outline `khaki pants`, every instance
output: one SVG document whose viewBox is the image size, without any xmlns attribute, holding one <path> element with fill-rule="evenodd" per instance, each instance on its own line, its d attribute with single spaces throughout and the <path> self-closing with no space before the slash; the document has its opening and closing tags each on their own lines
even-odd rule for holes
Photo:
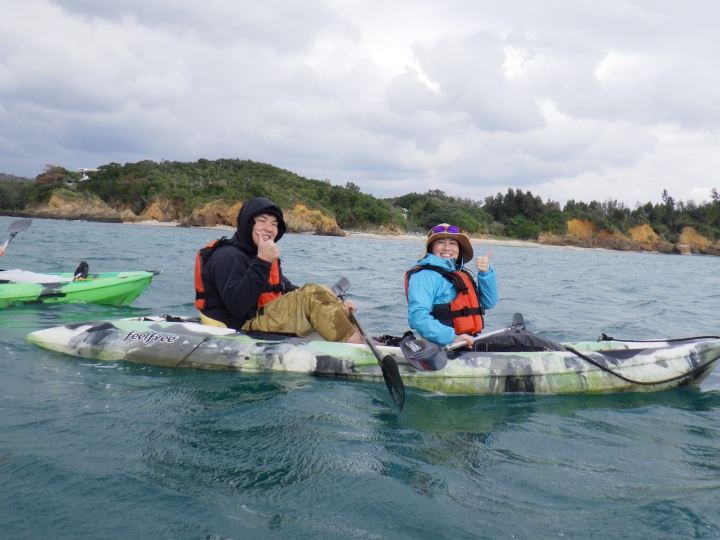
<svg viewBox="0 0 720 540">
<path fill-rule="evenodd" d="M 266 304 L 261 308 L 262 313 L 245 323 L 241 329 L 255 331 L 292 333 L 304 337 L 316 330 L 326 341 L 345 342 L 356 332 L 355 326 L 351 323 L 349 314 L 340 300 L 327 286 L 309 283 Z"/>
</svg>

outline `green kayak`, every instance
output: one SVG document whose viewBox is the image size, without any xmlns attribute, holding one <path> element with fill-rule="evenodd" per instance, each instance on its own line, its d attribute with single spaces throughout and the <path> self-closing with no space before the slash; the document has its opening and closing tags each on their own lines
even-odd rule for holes
<svg viewBox="0 0 720 540">
<path fill-rule="evenodd" d="M 23 304 L 42 303 L 91 303 L 111 305 L 127 305 L 136 299 L 150 283 L 153 276 L 162 272 L 156 271 L 113 272 L 88 274 L 86 278 L 74 279 L 74 273 L 48 274 L 32 274 L 40 277 L 41 283 L 22 282 L 25 274 L 33 273 L 20 271 L 0 271 L 0 309 Z"/>
</svg>

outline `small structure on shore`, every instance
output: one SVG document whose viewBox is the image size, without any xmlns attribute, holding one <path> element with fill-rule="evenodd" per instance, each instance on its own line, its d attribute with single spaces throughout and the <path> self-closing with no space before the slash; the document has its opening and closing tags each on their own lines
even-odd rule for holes
<svg viewBox="0 0 720 540">
<path fill-rule="evenodd" d="M 99 170 L 100 169 L 84 168 L 78 168 L 78 171 L 83 175 L 80 179 L 80 181 L 88 180 L 90 179 L 88 175 L 86 174 L 89 172 L 98 172 Z"/>
</svg>

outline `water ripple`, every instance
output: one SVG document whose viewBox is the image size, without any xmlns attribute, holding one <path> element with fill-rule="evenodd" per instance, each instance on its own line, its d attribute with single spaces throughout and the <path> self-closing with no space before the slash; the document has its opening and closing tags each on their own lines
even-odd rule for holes
<svg viewBox="0 0 720 540">
<path fill-rule="evenodd" d="M 445 396 L 409 389 L 403 414 L 396 414 L 382 385 L 281 374 L 249 374 L 156 368 L 122 363 L 99 364 L 41 350 L 24 342 L 27 331 L 72 322 L 164 313 L 192 315 L 192 264 L 196 249 L 219 235 L 216 231 L 38 220 L 15 241 L 3 263 L 39 271 L 73 270 L 81 258 L 89 261 L 92 271 L 150 268 L 165 270 L 132 306 L 30 306 L 0 311 L 0 480 L 0 525 L 6 537 L 111 538 L 530 538 L 539 536 L 675 538 L 679 536 L 718 537 L 720 526 L 716 495 L 720 483 L 720 374 L 711 374 L 700 388 L 645 394 L 565 396 Z M 720 278 L 716 258 L 493 246 L 501 300 L 485 317 L 489 329 L 507 326 L 515 312 L 522 312 L 530 329 L 557 340 L 595 339 L 601 333 L 636 339 L 720 334 L 717 318 Z M 369 332 L 402 334 L 407 328 L 402 275 L 420 253 L 420 242 L 287 235 L 280 244 L 285 272 L 296 285 L 311 281 L 332 285 L 342 275 L 353 283 L 349 291 Z M 0 230 L 12 219 L 0 217 Z"/>
</svg>

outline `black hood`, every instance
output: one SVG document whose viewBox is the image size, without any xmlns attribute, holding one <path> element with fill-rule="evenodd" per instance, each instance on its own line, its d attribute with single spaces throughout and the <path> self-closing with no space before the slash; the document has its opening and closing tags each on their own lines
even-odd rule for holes
<svg viewBox="0 0 720 540">
<path fill-rule="evenodd" d="M 245 202 L 242 206 L 238 215 L 237 222 L 237 231 L 234 236 L 235 241 L 246 251 L 253 253 L 257 253 L 257 247 L 254 242 L 252 236 L 252 231 L 254 224 L 254 216 L 261 214 L 269 214 L 275 216 L 278 221 L 278 234 L 274 242 L 279 241 L 286 231 L 286 226 L 281 208 L 272 201 L 266 198 L 256 197 Z"/>
</svg>

